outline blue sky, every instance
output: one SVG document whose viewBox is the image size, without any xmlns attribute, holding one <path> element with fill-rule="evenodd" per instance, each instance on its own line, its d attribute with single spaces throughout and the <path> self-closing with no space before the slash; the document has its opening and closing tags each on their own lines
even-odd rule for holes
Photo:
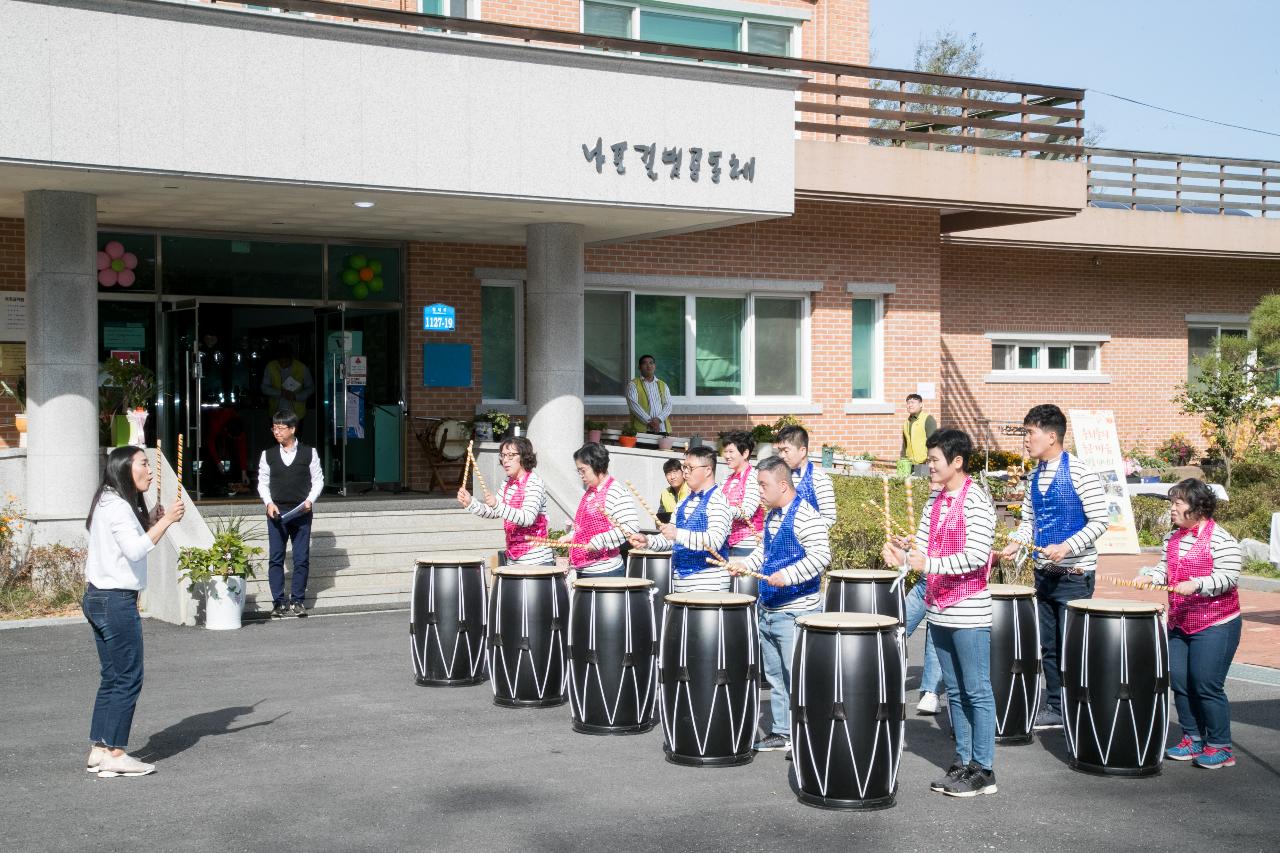
<svg viewBox="0 0 1280 853">
<path fill-rule="evenodd" d="M 985 49 L 985 63 L 994 78 L 1097 89 L 1182 112 L 1280 133 L 1280 0 L 1215 0 L 1211 3 L 1176 0 L 1078 0 L 1069 4 L 1005 0 L 871 0 L 873 65 L 910 69 L 917 40 L 949 27 L 964 35 L 975 33 Z M 1280 136 L 1252 133 L 1168 114 L 1090 92 L 1086 100 L 1086 127 L 1099 125 L 1106 129 L 1101 146 L 1165 152 L 1280 160 Z"/>
</svg>

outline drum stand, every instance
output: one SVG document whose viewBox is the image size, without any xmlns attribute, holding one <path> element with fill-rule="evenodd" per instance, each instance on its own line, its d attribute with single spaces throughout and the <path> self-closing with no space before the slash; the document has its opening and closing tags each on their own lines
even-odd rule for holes
<svg viewBox="0 0 1280 853">
<path fill-rule="evenodd" d="M 451 490 L 442 477 L 441 470 L 455 465 L 462 466 L 466 459 L 452 460 L 445 458 L 440 449 L 431 440 L 435 427 L 445 419 L 419 416 L 413 420 L 421 422 L 421 427 L 413 431 L 423 448 L 429 473 L 428 484 L 425 494 L 433 492 L 438 484 L 439 491 L 450 494 Z M 405 489 L 403 491 L 417 492 L 417 490 Z"/>
</svg>

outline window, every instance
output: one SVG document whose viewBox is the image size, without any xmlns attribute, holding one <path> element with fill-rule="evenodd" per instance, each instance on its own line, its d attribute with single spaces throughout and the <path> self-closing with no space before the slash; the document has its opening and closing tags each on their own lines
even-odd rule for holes
<svg viewBox="0 0 1280 853">
<path fill-rule="evenodd" d="M 482 398 L 487 401 L 516 401 L 520 399 L 519 377 L 520 373 L 519 354 L 522 350 L 522 327 L 518 286 L 511 284 L 485 284 L 481 286 L 482 382 Z"/>
<path fill-rule="evenodd" d="M 468 0 L 421 0 L 420 9 L 421 13 L 462 18 L 469 17 L 468 10 Z"/>
<path fill-rule="evenodd" d="M 588 291 L 585 297 L 585 391 L 587 397 L 619 397 L 635 372 L 635 362 L 643 354 L 654 354 L 658 364 L 657 374 L 669 387 L 673 396 L 688 402 L 801 397 L 805 392 L 802 376 L 804 360 L 806 303 L 803 297 L 714 294 L 691 295 L 634 293 L 627 291 Z"/>
<path fill-rule="evenodd" d="M 736 50 L 783 56 L 794 54 L 795 25 L 768 19 L 768 13 L 761 19 L 740 13 L 703 9 L 697 11 L 671 10 L 664 4 L 659 8 L 639 3 L 607 0 L 587 0 L 583 4 L 582 32 L 589 34 L 639 39 L 695 47 Z"/>
<path fill-rule="evenodd" d="M 1100 347 L 1109 336 L 1087 335 L 1084 340 L 1073 339 L 1071 334 L 1038 335 L 1017 333 L 988 333 L 987 337 L 991 340 L 991 372 L 986 381 L 1065 381 L 1105 381 L 1100 372 Z"/>
<path fill-rule="evenodd" d="M 1220 336 L 1227 337 L 1248 337 L 1248 329 L 1245 325 L 1235 326 L 1220 324 L 1198 324 L 1188 326 L 1187 371 L 1188 383 L 1195 383 L 1199 378 L 1201 371 L 1195 363 L 1196 359 L 1216 352 L 1217 340 Z"/>
<path fill-rule="evenodd" d="M 882 300 L 878 298 L 853 299 L 851 308 L 852 322 L 851 353 L 852 359 L 852 400 L 880 400 L 880 339 L 879 324 L 882 313 Z"/>
</svg>

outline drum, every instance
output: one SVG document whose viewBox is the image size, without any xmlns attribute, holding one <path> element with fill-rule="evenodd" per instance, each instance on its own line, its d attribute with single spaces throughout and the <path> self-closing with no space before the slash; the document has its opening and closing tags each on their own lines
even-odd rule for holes
<svg viewBox="0 0 1280 853">
<path fill-rule="evenodd" d="M 1041 649 L 1035 591 L 1033 587 L 1016 585 L 992 584 L 988 588 L 992 597 L 993 613 L 990 641 L 990 673 L 996 712 L 996 742 L 1003 744 L 1026 744 L 1032 741 L 1033 724 L 1039 708 L 1041 684 Z"/>
<path fill-rule="evenodd" d="M 894 584 L 898 579 L 898 572 L 885 570 L 856 570 L 842 569 L 829 572 L 824 611 L 829 612 L 850 612 L 889 615 L 905 625 L 905 594 L 901 583 Z"/>
<path fill-rule="evenodd" d="M 758 656 L 759 634 L 755 601 L 751 597 L 733 593 L 692 592 L 667 595 L 659 652 L 660 713 L 666 741 L 666 758 L 672 763 L 696 766 L 732 766 L 751 762 L 759 709 L 758 690 L 759 675 Z"/>
<path fill-rule="evenodd" d="M 731 592 L 749 595 L 755 598 L 759 593 L 758 579 L 745 575 L 739 575 L 732 578 Z M 754 552 L 757 544 L 754 539 L 747 539 L 736 545 L 730 546 L 728 558 L 730 562 L 740 561 Z"/>
<path fill-rule="evenodd" d="M 567 664 L 565 646 L 565 631 L 569 610 L 568 593 L 563 571 L 555 566 L 506 565 L 496 567 L 489 602 L 489 660 L 495 704 L 507 707 L 543 707 L 566 703 Z"/>
<path fill-rule="evenodd" d="M 656 668 L 657 629 L 652 610 L 653 581 L 642 578 L 579 579 L 574 585 L 570 612 L 568 642 L 570 663 L 569 692 L 574 730 L 590 734 L 630 734 L 646 732 L 655 726 L 653 710 L 656 687 Z"/>
<path fill-rule="evenodd" d="M 442 420 L 430 429 L 428 440 L 438 451 L 441 458 L 448 461 L 458 460 L 465 456 L 470 434 L 465 423 L 458 420 Z"/>
<path fill-rule="evenodd" d="M 654 582 L 653 610 L 655 627 L 661 628 L 666 596 L 672 592 L 671 553 L 642 550 L 631 550 L 627 557 L 626 568 L 626 577 L 646 578 Z"/>
<path fill-rule="evenodd" d="M 1134 601 L 1081 599 L 1067 603 L 1060 659 L 1064 724 L 1072 768 L 1083 772 L 1121 776 L 1146 776 L 1158 774 L 1163 763 L 1168 713 L 1169 672 L 1167 634 L 1161 605 Z"/>
<path fill-rule="evenodd" d="M 893 616 L 829 611 L 796 619 L 798 634 L 793 655 L 791 704 L 792 756 L 798 782 L 798 799 L 805 804 L 832 809 L 875 809 L 893 806 L 905 731 L 905 686 L 904 629 Z"/>
<path fill-rule="evenodd" d="M 485 560 L 467 556 L 443 557 L 417 561 L 412 588 L 410 621 L 411 647 L 416 684 L 431 686 L 454 686 L 481 683 L 489 677 L 484 649 L 486 622 L 485 599 Z"/>
</svg>

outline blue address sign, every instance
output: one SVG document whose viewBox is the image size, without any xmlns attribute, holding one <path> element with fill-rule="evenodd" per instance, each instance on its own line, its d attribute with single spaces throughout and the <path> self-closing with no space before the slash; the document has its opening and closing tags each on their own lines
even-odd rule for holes
<svg viewBox="0 0 1280 853">
<path fill-rule="evenodd" d="M 455 307 L 439 303 L 424 306 L 423 327 L 424 331 L 451 332 L 456 330 L 456 314 Z"/>
</svg>

